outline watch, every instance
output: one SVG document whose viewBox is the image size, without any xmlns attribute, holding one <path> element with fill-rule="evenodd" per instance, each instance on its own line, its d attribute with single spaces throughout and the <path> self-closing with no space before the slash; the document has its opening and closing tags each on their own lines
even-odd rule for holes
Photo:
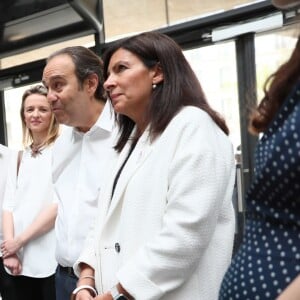
<svg viewBox="0 0 300 300">
<path fill-rule="evenodd" d="M 113 300 L 129 300 L 125 295 L 119 292 L 117 286 L 113 286 L 110 290 L 110 292 L 112 296 Z"/>
</svg>

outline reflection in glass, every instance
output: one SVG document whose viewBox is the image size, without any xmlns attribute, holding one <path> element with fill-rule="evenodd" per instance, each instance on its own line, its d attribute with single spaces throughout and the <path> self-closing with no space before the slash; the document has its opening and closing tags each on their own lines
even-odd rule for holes
<svg viewBox="0 0 300 300">
<path fill-rule="evenodd" d="M 287 27 L 286 29 L 282 29 L 279 31 L 273 32 L 271 33 L 258 35 L 255 39 L 256 67 L 257 87 L 258 101 L 259 103 L 264 94 L 263 91 L 263 86 L 266 80 L 272 73 L 276 71 L 278 67 L 288 59 L 293 49 L 298 38 L 298 34 L 300 34 L 297 30 Z"/>
<path fill-rule="evenodd" d="M 4 91 L 4 95 L 6 115 L 7 133 L 8 142 L 8 146 L 12 149 L 18 150 L 23 148 L 22 145 L 22 125 L 20 117 L 20 112 L 22 96 L 24 92 L 29 86 L 25 86 L 17 88 L 9 89 Z"/>
<path fill-rule="evenodd" d="M 208 101 L 214 109 L 218 111 L 225 119 L 230 130 L 230 138 L 236 150 L 241 141 L 240 133 L 239 108 L 238 102 L 237 79 L 236 69 L 235 48 L 234 42 L 228 42 L 220 44 L 184 51 L 186 57 L 190 63 L 198 78 L 207 97 Z"/>
<path fill-rule="evenodd" d="M 218 13 L 227 11 L 239 7 L 263 1 L 261 0 L 190 0 L 129 0 L 125 1 L 115 0 L 103 0 L 103 4 L 105 36 L 107 41 L 114 40 L 122 36 L 127 36 L 139 32 L 153 30 L 185 22 L 191 20 L 200 18 Z"/>
</svg>

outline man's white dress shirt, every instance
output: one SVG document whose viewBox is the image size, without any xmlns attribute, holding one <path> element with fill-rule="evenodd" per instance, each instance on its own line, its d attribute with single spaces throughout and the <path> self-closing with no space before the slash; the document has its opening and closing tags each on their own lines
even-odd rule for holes
<svg viewBox="0 0 300 300">
<path fill-rule="evenodd" d="M 115 155 L 114 144 L 114 118 L 110 103 L 107 102 L 103 110 L 96 123 L 85 133 L 80 132 L 72 127 L 65 127 L 62 133 L 54 145 L 53 166 L 53 181 L 58 204 L 58 214 L 55 225 L 56 239 L 56 257 L 57 261 L 61 266 L 68 267 L 72 267 L 81 252 L 86 237 L 89 231 L 97 212 L 98 198 L 101 187 L 110 166 L 110 155 Z"/>
</svg>

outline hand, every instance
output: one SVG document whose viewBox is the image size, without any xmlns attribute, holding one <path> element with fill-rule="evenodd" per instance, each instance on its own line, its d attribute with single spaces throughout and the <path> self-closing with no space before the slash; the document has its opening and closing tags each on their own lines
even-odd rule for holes
<svg viewBox="0 0 300 300">
<path fill-rule="evenodd" d="M 8 257 L 3 259 L 3 262 L 4 266 L 8 268 L 12 274 L 13 275 L 18 275 L 20 274 L 22 270 L 22 266 L 20 261 L 17 255 L 15 254 L 12 255 Z"/>
<path fill-rule="evenodd" d="M 71 299 L 74 300 L 114 300 L 109 292 L 101 295 L 99 295 L 96 297 L 91 296 L 91 295 L 87 290 L 83 289 L 84 290 L 79 291 L 74 298 Z"/>
<path fill-rule="evenodd" d="M 300 295 L 300 275 L 298 275 L 283 291 L 276 299 L 277 300 L 295 300 L 299 299 Z"/>
<path fill-rule="evenodd" d="M 111 294 L 111 292 L 107 292 L 104 294 L 96 296 L 98 297 L 92 298 L 95 300 L 113 300 L 113 298 Z M 117 288 L 122 294 L 126 295 L 128 299 L 132 299 L 134 298 L 130 295 L 129 294 L 120 283 L 117 284 Z"/>
<path fill-rule="evenodd" d="M 110 292 L 107 292 L 107 293 L 100 295 L 99 295 L 96 297 L 92 299 L 96 300 L 113 300 L 112 296 Z"/>
<path fill-rule="evenodd" d="M 5 240 L 1 245 L 1 250 L 3 257 L 4 258 L 8 257 L 13 254 L 16 254 L 22 246 L 20 239 L 16 238 L 17 239 L 13 239 Z"/>
<path fill-rule="evenodd" d="M 73 299 L 76 300 L 91 300 L 95 299 L 90 293 L 88 290 L 84 289 L 83 289 L 79 291 L 74 298 L 70 298 L 73 300 Z"/>
<path fill-rule="evenodd" d="M 73 300 L 113 300 L 113 299 L 110 293 L 104 293 L 106 294 L 99 295 L 95 297 L 91 296 L 91 294 L 86 290 L 81 290 L 76 294 L 75 298 L 70 299 Z"/>
</svg>

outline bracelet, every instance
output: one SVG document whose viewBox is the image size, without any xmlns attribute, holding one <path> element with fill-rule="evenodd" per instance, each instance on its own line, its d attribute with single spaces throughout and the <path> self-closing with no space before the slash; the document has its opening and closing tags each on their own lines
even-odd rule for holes
<svg viewBox="0 0 300 300">
<path fill-rule="evenodd" d="M 87 275 L 85 276 L 79 277 L 79 281 L 83 279 L 89 279 L 87 278 L 94 280 L 95 280 L 95 277 L 91 275 Z"/>
<path fill-rule="evenodd" d="M 80 291 L 84 289 L 86 289 L 92 292 L 93 292 L 93 296 L 96 297 L 98 294 L 96 290 L 96 289 L 91 286 L 87 285 L 82 285 L 73 290 L 72 295 L 75 295 Z"/>
</svg>

